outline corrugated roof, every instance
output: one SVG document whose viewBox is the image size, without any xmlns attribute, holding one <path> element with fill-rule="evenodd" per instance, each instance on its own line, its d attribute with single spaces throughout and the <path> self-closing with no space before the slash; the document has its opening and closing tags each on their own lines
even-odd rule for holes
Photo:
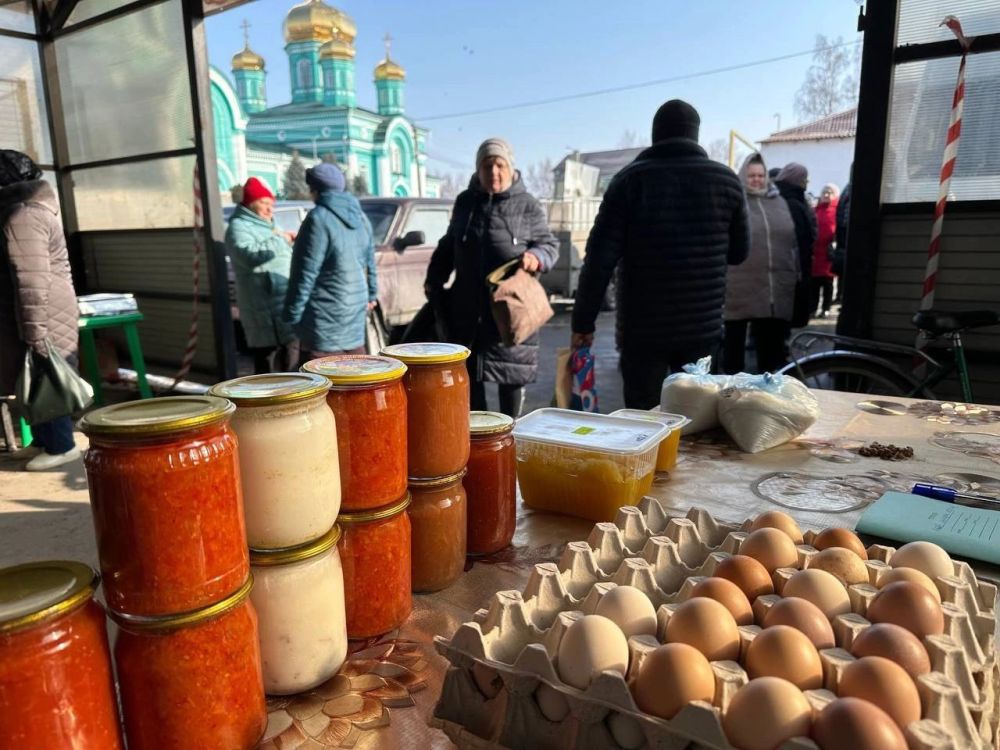
<svg viewBox="0 0 1000 750">
<path fill-rule="evenodd" d="M 819 119 L 815 121 L 773 133 L 761 142 L 765 143 L 844 138 L 853 138 L 855 134 L 857 121 L 857 107 Z"/>
</svg>

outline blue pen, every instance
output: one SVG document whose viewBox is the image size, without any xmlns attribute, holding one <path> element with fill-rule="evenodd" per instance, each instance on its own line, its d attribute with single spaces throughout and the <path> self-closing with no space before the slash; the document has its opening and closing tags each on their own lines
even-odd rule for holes
<svg viewBox="0 0 1000 750">
<path fill-rule="evenodd" d="M 951 488 L 924 483 L 918 483 L 914 485 L 911 494 L 930 498 L 941 501 L 954 503 L 959 500 L 966 500 L 972 502 L 982 503 L 996 506 L 1000 506 L 1000 499 L 990 497 L 974 495 L 959 492 Z"/>
</svg>

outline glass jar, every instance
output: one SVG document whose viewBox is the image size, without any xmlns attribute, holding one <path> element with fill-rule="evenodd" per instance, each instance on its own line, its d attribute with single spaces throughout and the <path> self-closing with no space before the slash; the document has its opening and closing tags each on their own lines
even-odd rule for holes
<svg viewBox="0 0 1000 750">
<path fill-rule="evenodd" d="M 411 477 L 427 478 L 449 476 L 465 468 L 469 455 L 469 434 L 470 384 L 466 361 L 470 355 L 470 350 L 463 346 L 444 343 L 413 343 L 387 347 L 382 353 L 401 361 L 409 367 L 403 380 L 408 400 L 408 472 Z"/>
<path fill-rule="evenodd" d="M 406 492 L 407 474 L 407 400 L 402 380 L 407 368 L 402 362 L 386 357 L 359 355 L 338 355 L 310 361 L 303 366 L 304 371 L 319 374 L 328 378 L 332 386 L 326 398 L 336 418 L 342 495 L 342 511 L 356 511 L 382 507 L 397 500 Z"/>
<path fill-rule="evenodd" d="M 331 383 L 322 376 L 304 373 L 281 373 L 247 376 L 214 385 L 208 393 L 233 401 L 237 408 L 230 424 L 238 439 L 241 477 L 248 544 L 253 549 L 274 549 L 299 546 L 322 537 L 334 524 L 340 508 L 341 493 L 336 421 L 325 399 Z"/>
<path fill-rule="evenodd" d="M 407 492 L 403 498 L 392 504 L 376 510 L 353 513 L 341 513 L 338 521 L 342 528 L 339 548 L 343 566 L 347 632 L 349 638 L 367 638 L 384 634 L 401 626 L 412 610 L 411 582 L 411 524 L 406 509 L 412 500 Z"/>
<path fill-rule="evenodd" d="M 212 396 L 181 396 L 129 402 L 97 409 L 83 417 L 82 429 L 91 439 L 85 462 L 106 604 L 120 614 L 152 616 L 189 611 L 215 603 L 243 585 L 249 570 L 236 437 L 227 425 L 235 409 L 231 402 Z"/>
<path fill-rule="evenodd" d="M 337 544 L 341 535 L 340 527 L 335 525 L 321 538 L 309 544 L 286 550 L 251 550 L 251 564 L 255 582 L 251 599 L 258 616 L 264 687 L 267 694 L 282 695 L 299 693 L 319 685 L 337 673 L 346 658 L 347 642 L 343 573 Z"/>
<path fill-rule="evenodd" d="M 120 629 L 114 649 L 128 750 L 161 750 L 165 748 L 206 748 L 253 749 L 263 734 L 267 723 L 256 615 L 248 597 L 254 581 L 250 576 L 235 593 L 208 607 L 178 616 L 150 618 L 111 614 Z"/>
<path fill-rule="evenodd" d="M 89 566 L 76 562 L 53 561 L 31 563 L 0 569 L 0 748 L 27 750 L 117 750 L 123 748 L 103 609 L 93 599 L 99 577 Z"/>
<path fill-rule="evenodd" d="M 467 474 L 464 481 L 468 502 L 468 522 L 467 545 L 469 555 L 486 555 L 502 549 L 511 544 L 516 524 L 516 453 L 512 432 L 514 420 L 509 416 L 493 412 L 470 412 L 471 448 Z"/>
<path fill-rule="evenodd" d="M 465 565 L 467 524 L 466 513 L 466 492 L 462 484 L 465 469 L 459 473 L 435 479 L 410 479 L 412 501 L 408 511 L 412 528 L 411 559 L 411 585 L 414 592 L 432 592 L 441 590 L 452 584 L 462 573 Z"/>
</svg>

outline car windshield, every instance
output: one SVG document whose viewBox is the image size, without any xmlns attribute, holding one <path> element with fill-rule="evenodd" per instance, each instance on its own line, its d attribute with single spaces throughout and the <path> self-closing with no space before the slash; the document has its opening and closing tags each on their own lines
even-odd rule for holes
<svg viewBox="0 0 1000 750">
<path fill-rule="evenodd" d="M 377 245 L 385 244 L 390 229 L 398 208 L 397 204 L 371 201 L 362 201 L 362 209 L 372 225 L 374 240 Z"/>
</svg>

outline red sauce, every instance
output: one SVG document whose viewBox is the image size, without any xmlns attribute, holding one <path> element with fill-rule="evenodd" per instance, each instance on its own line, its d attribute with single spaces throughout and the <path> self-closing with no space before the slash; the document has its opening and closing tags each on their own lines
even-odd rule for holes
<svg viewBox="0 0 1000 750">
<path fill-rule="evenodd" d="M 469 455 L 469 426 L 470 386 L 465 361 L 441 364 L 422 364 L 410 363 L 404 382 L 408 399 L 408 472 L 410 477 L 431 478 L 454 474 L 465 468 Z"/>
<path fill-rule="evenodd" d="M 116 750 L 124 747 L 121 739 L 103 609 L 91 599 L 84 604 L 61 616 L 0 635 L 0 748 L 23 750 Z"/>
<path fill-rule="evenodd" d="M 429 484 L 420 484 L 411 479 L 412 502 L 408 510 L 412 529 L 412 588 L 414 592 L 434 592 L 445 588 L 458 579 L 464 569 L 466 554 L 466 493 L 462 484 L 463 472 Z"/>
<path fill-rule="evenodd" d="M 411 524 L 405 509 L 409 501 L 408 495 L 406 500 L 390 505 L 391 515 L 373 520 L 367 520 L 373 513 L 341 514 L 337 522 L 343 527 L 339 547 L 343 567 L 347 630 L 348 637 L 353 639 L 377 636 L 398 628 L 408 617 L 412 609 L 411 582 Z"/>
<path fill-rule="evenodd" d="M 464 482 L 468 504 L 467 550 L 469 555 L 483 555 L 495 552 L 508 546 L 512 541 L 516 524 L 516 459 L 514 439 L 509 429 L 499 434 L 473 435 L 467 473 Z"/>
<path fill-rule="evenodd" d="M 129 750 L 248 750 L 254 747 L 264 732 L 267 720 L 256 616 L 251 604 L 245 599 L 235 607 L 212 619 L 169 630 L 146 630 L 123 624 L 114 651 L 120 686 L 125 729 Z"/>
<path fill-rule="evenodd" d="M 239 588 L 250 573 L 245 531 L 236 438 L 225 423 L 158 438 L 94 435 L 85 459 L 101 569 L 107 603 L 114 610 L 122 614 L 153 616 L 194 610 L 220 600 Z"/>
</svg>

